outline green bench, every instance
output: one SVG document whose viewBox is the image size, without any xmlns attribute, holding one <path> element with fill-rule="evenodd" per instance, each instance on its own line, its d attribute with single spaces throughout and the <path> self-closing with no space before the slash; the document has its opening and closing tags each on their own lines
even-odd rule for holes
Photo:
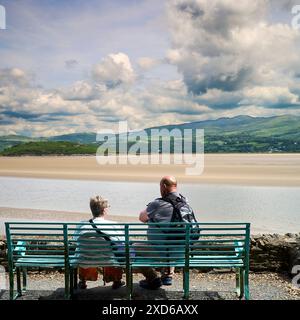
<svg viewBox="0 0 300 320">
<path fill-rule="evenodd" d="M 239 298 L 249 299 L 249 263 L 250 223 L 199 223 L 194 225 L 173 223 L 157 223 L 147 224 L 137 223 L 97 224 L 97 227 L 110 235 L 109 239 L 102 234 L 97 233 L 90 223 L 76 223 L 36 222 L 6 222 L 6 231 L 8 254 L 10 299 L 16 298 L 26 291 L 26 276 L 28 268 L 57 268 L 64 269 L 65 281 L 65 299 L 71 298 L 77 286 L 77 273 L 78 267 L 88 267 L 95 266 L 99 267 L 110 266 L 122 267 L 126 273 L 127 297 L 131 299 L 133 290 L 132 273 L 137 269 L 143 267 L 175 267 L 183 269 L 183 284 L 184 298 L 189 299 L 189 269 L 194 268 L 200 269 L 207 268 L 233 268 L 236 272 L 236 292 Z M 201 232 L 199 237 L 193 236 L 193 231 L 196 227 Z M 83 232 L 78 233 L 79 228 L 85 228 Z M 16 294 L 14 289 L 16 276 Z M 152 237 L 148 239 L 148 233 Z"/>
</svg>

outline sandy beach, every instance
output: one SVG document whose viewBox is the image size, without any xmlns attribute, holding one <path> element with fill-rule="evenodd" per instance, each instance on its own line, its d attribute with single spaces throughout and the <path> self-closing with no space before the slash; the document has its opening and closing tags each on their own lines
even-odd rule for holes
<svg viewBox="0 0 300 320">
<path fill-rule="evenodd" d="M 248 185 L 285 186 L 300 186 L 300 154 L 206 154 L 204 158 L 204 172 L 200 175 L 187 175 L 185 169 L 192 166 L 184 164 L 171 164 L 167 165 L 161 164 L 157 165 L 153 164 L 126 165 L 122 164 L 113 164 L 99 165 L 94 156 L 49 156 L 37 157 L 33 156 L 19 157 L 0 157 L 0 176 L 26 177 L 41 178 L 70 179 L 96 180 L 115 181 L 158 181 L 163 175 L 170 174 L 175 175 L 179 182 Z"/>
<path fill-rule="evenodd" d="M 34 209 L 24 209 L 14 208 L 0 207 L 0 219 L 4 218 L 8 221 L 10 219 L 14 220 L 20 218 L 37 220 L 42 221 L 46 221 L 48 220 L 60 222 L 61 221 L 71 222 L 75 222 L 89 219 L 92 217 L 90 212 L 85 213 L 79 212 L 71 212 L 50 210 Z M 114 221 L 127 222 L 138 222 L 138 218 L 127 216 L 118 216 L 109 214 L 107 218 Z"/>
<path fill-rule="evenodd" d="M 87 221 L 92 217 L 90 213 L 70 212 L 50 210 L 24 209 L 14 208 L 0 207 L 0 237 L 5 234 L 4 222 L 11 221 L 11 222 L 24 221 L 39 221 L 44 222 L 48 221 L 55 222 L 74 222 Z M 138 217 L 120 216 L 110 215 L 106 218 L 113 221 L 126 222 L 139 222 Z"/>
</svg>

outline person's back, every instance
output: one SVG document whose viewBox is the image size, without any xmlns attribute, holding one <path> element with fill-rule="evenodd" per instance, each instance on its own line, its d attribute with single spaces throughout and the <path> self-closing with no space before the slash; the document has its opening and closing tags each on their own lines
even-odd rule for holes
<svg viewBox="0 0 300 320">
<path fill-rule="evenodd" d="M 175 178 L 176 177 L 166 176 L 161 179 L 160 184 L 160 188 L 161 198 L 158 198 L 148 204 L 146 209 L 140 213 L 140 221 L 147 223 L 168 223 L 172 221 L 174 211 L 174 207 L 172 204 L 174 199 L 181 199 L 182 196 L 178 193 L 177 188 L 177 182 Z M 169 239 L 169 236 L 167 234 L 160 231 L 158 226 L 153 225 L 149 225 L 148 232 L 148 239 L 151 245 L 151 240 L 162 240 Z M 172 277 L 174 273 L 174 268 L 172 267 L 162 269 L 162 283 L 166 285 L 172 285 Z M 164 250 L 160 250 L 161 254 L 166 254 L 165 251 L 168 252 L 167 248 Z M 184 200 L 192 212 L 191 208 L 184 197 Z M 178 235 L 178 239 L 181 239 L 180 235 Z"/>
<path fill-rule="evenodd" d="M 148 216 L 148 223 L 167 223 L 171 222 L 172 217 L 174 208 L 173 208 L 172 204 L 166 201 L 161 198 L 158 198 L 148 204 L 146 209 Z M 148 240 L 163 240 L 166 238 L 162 232 L 160 237 L 156 237 L 152 236 L 152 234 L 157 234 L 158 229 L 159 231 L 159 226 L 154 225 L 150 225 L 152 226 L 148 228 Z M 180 197 L 179 193 L 175 192 L 170 193 L 176 197 Z"/>
<path fill-rule="evenodd" d="M 117 224 L 118 222 L 106 219 L 108 205 L 108 201 L 98 196 L 95 197 L 90 199 L 90 207 L 93 217 L 93 218 L 88 221 L 77 230 L 74 236 L 80 244 L 80 239 L 84 239 L 85 235 L 89 237 L 94 235 L 101 239 L 108 244 L 107 248 L 111 248 L 110 252 L 103 252 L 106 250 L 97 250 L 103 253 L 104 258 L 107 254 L 107 260 L 111 256 L 119 257 L 122 251 L 124 251 L 125 236 L 121 226 Z M 125 284 L 125 283 L 121 281 L 122 275 L 122 269 L 118 268 L 104 267 L 104 277 L 105 275 L 105 270 L 109 271 L 110 275 L 115 273 L 116 277 L 115 278 L 111 277 L 113 284 L 113 288 L 117 288 Z M 82 288 L 86 288 L 86 280 L 84 276 L 84 272 L 82 272 L 79 285 Z M 83 252 L 83 256 L 86 254 Z"/>
<path fill-rule="evenodd" d="M 92 219 L 88 221 L 82 221 L 82 223 L 86 223 L 80 227 L 76 232 L 76 236 L 80 236 L 91 231 L 91 230 L 95 231 L 96 230 L 93 226 L 93 224 L 97 228 L 105 235 L 109 237 L 111 241 L 115 242 L 119 242 L 120 241 L 125 242 L 125 236 L 120 225 L 119 226 L 117 221 L 115 221 L 109 220 L 104 217 L 100 216 L 102 217 L 95 217 Z M 88 225 L 87 222 L 88 222 L 90 223 Z M 101 224 L 101 227 L 98 225 Z"/>
</svg>

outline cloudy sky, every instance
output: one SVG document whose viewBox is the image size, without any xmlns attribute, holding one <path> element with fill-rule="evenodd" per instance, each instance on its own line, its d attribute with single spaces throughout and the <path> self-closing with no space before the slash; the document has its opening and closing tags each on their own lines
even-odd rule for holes
<svg viewBox="0 0 300 320">
<path fill-rule="evenodd" d="M 6 8 L 7 30 L 0 30 L 0 134 L 22 134 L 34 136 L 43 136 L 101 130 L 105 128 L 115 128 L 120 120 L 127 120 L 131 129 L 136 129 L 171 123 L 179 123 L 239 115 L 266 116 L 285 114 L 300 114 L 300 30 L 292 26 L 293 15 L 291 11 L 297 0 L 112 0 L 0 0 L 0 4 Z"/>
</svg>

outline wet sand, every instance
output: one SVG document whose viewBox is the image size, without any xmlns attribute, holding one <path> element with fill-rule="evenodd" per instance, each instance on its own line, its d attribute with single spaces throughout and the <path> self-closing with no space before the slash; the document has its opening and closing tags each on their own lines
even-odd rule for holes
<svg viewBox="0 0 300 320">
<path fill-rule="evenodd" d="M 25 219 L 40 220 L 38 221 L 47 220 L 56 221 L 61 222 L 59 221 L 73 222 L 90 219 L 92 217 L 90 213 L 75 212 L 57 211 L 53 210 L 33 209 L 14 208 L 0 207 L 0 219 L 4 218 L 8 221 L 10 219 L 16 219 L 20 218 Z M 138 222 L 138 218 L 125 216 L 108 215 L 107 218 L 114 221 L 127 222 Z"/>
<path fill-rule="evenodd" d="M 0 237 L 5 234 L 5 229 L 4 222 L 31 221 L 39 221 L 44 222 L 48 221 L 55 222 L 73 222 L 88 221 L 92 217 L 90 213 L 70 212 L 49 210 L 29 209 L 10 208 L 4 207 L 0 207 Z M 139 222 L 138 217 L 119 216 L 113 215 L 108 215 L 107 219 L 114 221 L 125 222 Z"/>
<path fill-rule="evenodd" d="M 168 174 L 175 175 L 179 182 L 192 183 L 203 183 L 224 184 L 247 185 L 284 186 L 300 186 L 300 154 L 206 154 L 204 158 L 204 172 L 200 175 L 186 175 L 186 167 L 193 167 L 193 165 L 179 164 L 158 165 L 152 164 L 127 165 L 125 164 L 113 164 L 99 165 L 94 156 L 46 156 L 38 157 L 34 156 L 18 157 L 0 157 L 0 176 L 65 179 L 99 180 L 110 181 L 158 181 L 164 175 Z"/>
</svg>

